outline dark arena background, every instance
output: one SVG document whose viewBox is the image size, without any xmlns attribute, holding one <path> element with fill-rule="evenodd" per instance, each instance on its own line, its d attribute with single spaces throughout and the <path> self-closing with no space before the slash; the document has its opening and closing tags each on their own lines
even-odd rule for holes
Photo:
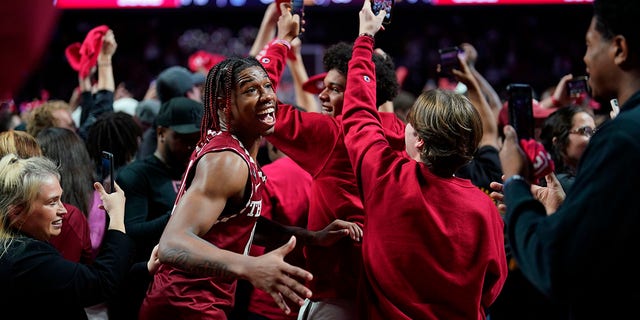
<svg viewBox="0 0 640 320">
<path fill-rule="evenodd" d="M 407 67 L 408 74 L 401 88 L 416 94 L 437 80 L 438 48 L 469 42 L 475 46 L 479 55 L 476 67 L 501 94 L 510 82 L 529 82 L 538 94 L 557 83 L 564 74 L 580 75 L 586 73 L 582 57 L 585 50 L 584 34 L 590 21 L 592 10 L 590 1 L 466 0 L 402 0 L 395 3 L 391 24 L 376 37 L 376 46 L 387 52 L 393 59 L 397 67 Z M 113 29 L 119 47 L 113 58 L 115 82 L 124 84 L 136 99 L 142 99 L 149 84 L 162 69 L 175 64 L 186 66 L 189 55 L 199 49 L 226 55 L 246 55 L 258 30 L 265 9 L 270 1 L 262 0 L 83 0 L 57 0 L 55 4 L 61 12 L 43 56 L 15 98 L 18 103 L 39 97 L 43 89 L 49 93 L 50 98 L 68 100 L 77 83 L 77 74 L 70 68 L 63 51 L 70 43 L 82 41 L 89 30 L 104 23 Z M 357 34 L 358 12 L 363 1 L 339 0 L 305 1 L 305 31 L 303 38 L 303 56 L 310 76 L 322 71 L 322 55 L 326 47 L 339 41 L 353 41 Z"/>
</svg>

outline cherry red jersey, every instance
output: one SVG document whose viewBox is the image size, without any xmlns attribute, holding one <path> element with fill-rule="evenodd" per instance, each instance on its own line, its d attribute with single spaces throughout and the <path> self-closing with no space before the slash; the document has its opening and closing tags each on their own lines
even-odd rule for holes
<svg viewBox="0 0 640 320">
<path fill-rule="evenodd" d="M 262 167 L 263 171 L 267 178 L 263 192 L 262 216 L 284 225 L 306 228 L 312 179 L 310 175 L 288 157 L 282 157 Z M 252 292 L 248 308 L 250 312 L 263 316 L 271 320 L 277 320 L 296 319 L 299 306 L 295 304 L 288 304 L 292 312 L 288 315 L 277 305 L 271 295 L 259 289 L 255 288 Z M 305 268 L 305 260 L 302 250 L 302 245 L 298 243 L 295 249 L 286 256 L 285 261 L 298 267 Z M 264 253 L 264 247 L 252 246 L 251 255 L 258 256 Z"/>
<path fill-rule="evenodd" d="M 227 314 L 233 306 L 236 286 L 236 280 L 211 277 L 197 277 L 178 269 L 162 264 L 155 276 L 140 311 L 140 319 L 227 319 Z M 257 219 L 261 211 L 262 195 L 261 190 L 266 178 L 246 149 L 238 139 L 226 131 L 209 131 L 205 142 L 197 146 L 192 155 L 183 179 L 176 200 L 177 204 L 193 179 L 197 162 L 207 153 L 214 152 L 231 151 L 236 153 L 247 163 L 251 187 L 251 194 L 243 209 L 236 214 L 225 216 L 221 215 L 216 223 L 202 238 L 219 248 L 242 254 L 248 254 L 249 248 Z"/>
</svg>

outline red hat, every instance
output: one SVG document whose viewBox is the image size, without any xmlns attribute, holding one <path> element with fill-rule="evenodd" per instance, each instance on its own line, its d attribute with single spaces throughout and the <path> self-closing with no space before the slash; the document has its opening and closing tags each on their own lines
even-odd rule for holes
<svg viewBox="0 0 640 320">
<path fill-rule="evenodd" d="M 226 59 L 226 57 L 222 55 L 210 53 L 206 51 L 200 50 L 194 53 L 189 57 L 188 62 L 189 69 L 193 72 L 198 72 L 203 68 L 208 71 L 212 68 L 218 63 Z"/>
<path fill-rule="evenodd" d="M 81 78 L 84 78 L 89 75 L 91 69 L 96 65 L 98 56 L 101 50 L 104 35 L 108 32 L 109 27 L 105 25 L 101 25 L 89 31 L 82 44 L 78 42 L 72 44 L 67 47 L 65 51 L 65 54 L 70 65 L 74 70 L 78 71 Z"/>
<path fill-rule="evenodd" d="M 533 116 L 537 121 L 535 122 L 543 121 L 552 113 L 558 109 L 556 108 L 543 108 L 540 104 L 538 100 L 534 99 L 532 100 L 533 110 Z M 501 108 L 498 118 L 498 126 L 503 127 L 509 123 L 508 106 L 508 102 L 504 102 L 502 110 Z"/>
<path fill-rule="evenodd" d="M 314 94 L 319 94 L 324 88 L 324 78 L 326 77 L 327 73 L 328 72 L 322 72 L 324 73 L 317 74 L 309 78 L 302 86 L 304 91 Z"/>
<path fill-rule="evenodd" d="M 532 139 L 524 140 L 526 139 L 520 139 L 519 145 L 523 150 L 529 161 L 532 176 L 535 181 L 554 171 L 555 170 L 555 166 L 550 154 L 547 152 L 542 144 Z"/>
</svg>

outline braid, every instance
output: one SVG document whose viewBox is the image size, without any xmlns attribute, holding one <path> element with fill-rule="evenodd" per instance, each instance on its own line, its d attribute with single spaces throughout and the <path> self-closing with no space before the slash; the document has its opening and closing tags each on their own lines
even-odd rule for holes
<svg viewBox="0 0 640 320">
<path fill-rule="evenodd" d="M 238 57 L 230 57 L 215 65 L 208 73 L 204 89 L 204 111 L 201 130 L 200 144 L 205 142 L 208 130 L 221 131 L 219 130 L 231 131 L 231 101 L 233 92 L 238 74 L 244 69 L 257 66 L 267 73 L 263 66 L 254 57 L 248 57 L 244 58 Z M 223 109 L 225 119 L 220 119 L 219 109 Z M 218 105 L 218 98 L 222 99 L 224 105 Z M 222 126 L 226 123 L 226 127 Z"/>
<path fill-rule="evenodd" d="M 234 74 L 233 69 L 235 69 L 235 65 L 238 64 L 236 61 L 229 63 L 232 65 L 226 69 L 224 86 L 225 100 L 225 117 L 227 127 L 226 129 L 231 132 L 231 112 L 230 108 L 231 104 L 231 94 L 234 82 L 235 84 L 234 78 Z"/>
<path fill-rule="evenodd" d="M 209 129 L 219 130 L 218 119 L 215 110 L 215 105 L 216 101 L 214 93 L 218 91 L 217 90 L 216 85 L 220 82 L 219 75 L 222 63 L 219 63 L 210 70 L 205 83 L 204 92 L 204 111 L 202 123 L 201 128 L 201 137 L 205 137 Z"/>
</svg>

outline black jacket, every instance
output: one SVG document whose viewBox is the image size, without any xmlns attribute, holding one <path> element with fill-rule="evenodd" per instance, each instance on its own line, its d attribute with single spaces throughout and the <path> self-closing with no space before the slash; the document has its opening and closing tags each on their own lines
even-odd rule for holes
<svg viewBox="0 0 640 320">
<path fill-rule="evenodd" d="M 0 296 L 0 319 L 87 319 L 84 308 L 103 302 L 113 295 L 131 266 L 132 243 L 128 236 L 118 231 L 109 230 L 105 234 L 102 249 L 92 265 L 77 263 L 65 260 L 55 248 L 49 244 L 29 237 L 19 237 L 14 239 L 0 258 L 0 281 L 1 285 Z"/>
<path fill-rule="evenodd" d="M 592 138 L 581 160 L 574 183 L 561 207 L 553 214 L 547 217 L 541 204 L 532 198 L 528 184 L 516 180 L 505 189 L 505 202 L 507 206 L 506 223 L 507 233 L 512 252 L 525 276 L 541 291 L 556 301 L 568 305 L 574 319 L 616 319 L 618 315 L 628 315 L 637 319 L 640 302 L 640 276 L 635 257 L 640 251 L 640 201 L 638 195 L 640 188 L 640 92 L 636 92 L 622 107 L 620 114 L 614 119 L 604 124 Z"/>
</svg>

